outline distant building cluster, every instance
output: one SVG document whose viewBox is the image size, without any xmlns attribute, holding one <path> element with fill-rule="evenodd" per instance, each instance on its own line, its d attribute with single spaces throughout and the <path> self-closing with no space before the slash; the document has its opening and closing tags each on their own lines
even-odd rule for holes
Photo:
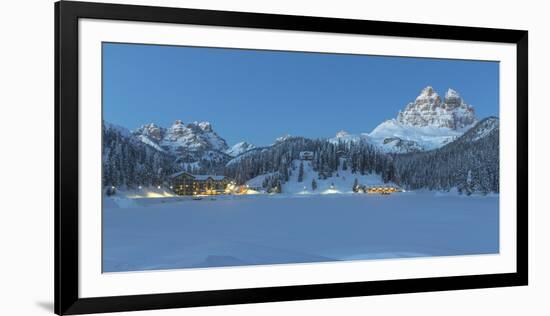
<svg viewBox="0 0 550 316">
<path fill-rule="evenodd" d="M 212 175 L 194 175 L 184 171 L 170 175 L 170 177 L 172 190 L 178 195 L 210 195 L 225 194 L 228 187 L 232 182 L 230 178 L 224 176 Z"/>
<path fill-rule="evenodd" d="M 404 191 L 400 188 L 392 185 L 373 185 L 369 186 L 365 185 L 354 185 L 353 190 L 354 192 L 359 193 L 379 194 L 386 195 L 393 193 L 403 192 Z"/>
</svg>

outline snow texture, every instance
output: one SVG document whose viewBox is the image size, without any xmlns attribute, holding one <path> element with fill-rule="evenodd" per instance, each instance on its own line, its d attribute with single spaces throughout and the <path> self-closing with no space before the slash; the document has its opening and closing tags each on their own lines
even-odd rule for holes
<svg viewBox="0 0 550 316">
<path fill-rule="evenodd" d="M 103 257 L 104 272 L 273 264 L 278 264 L 434 256 L 490 254 L 499 252 L 498 207 L 498 195 L 464 197 L 453 194 L 414 193 L 410 192 L 386 196 L 362 194 L 290 195 L 286 194 L 229 196 L 198 200 L 182 197 L 128 199 L 104 197 Z"/>
<path fill-rule="evenodd" d="M 460 136 L 464 133 L 464 129 L 455 130 L 447 127 L 421 126 L 404 125 L 393 119 L 384 122 L 375 128 L 369 135 L 371 141 L 379 146 L 386 152 L 409 152 L 399 147 L 391 146 L 395 143 L 387 141 L 393 138 L 407 141 L 411 144 L 418 146 L 419 151 L 423 151 L 438 148 L 452 141 Z"/>
</svg>

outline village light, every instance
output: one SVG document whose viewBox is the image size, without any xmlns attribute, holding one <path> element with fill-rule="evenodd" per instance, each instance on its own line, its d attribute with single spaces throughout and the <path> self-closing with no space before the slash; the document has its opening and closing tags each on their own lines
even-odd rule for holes
<svg viewBox="0 0 550 316">
<path fill-rule="evenodd" d="M 161 186 L 160 185 L 156 188 L 161 189 Z"/>
<path fill-rule="evenodd" d="M 138 185 L 138 189 L 142 189 L 142 188 L 141 184 L 139 187 Z"/>
</svg>

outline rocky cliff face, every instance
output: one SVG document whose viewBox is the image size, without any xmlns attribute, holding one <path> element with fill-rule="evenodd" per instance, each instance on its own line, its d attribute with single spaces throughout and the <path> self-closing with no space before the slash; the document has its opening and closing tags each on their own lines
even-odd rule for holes
<svg viewBox="0 0 550 316">
<path fill-rule="evenodd" d="M 153 123 L 149 123 L 151 124 L 147 124 L 143 125 L 139 128 L 134 131 L 134 135 L 138 135 L 145 136 L 149 138 L 153 141 L 160 142 L 164 136 L 166 132 L 166 129 L 158 126 Z"/>
<path fill-rule="evenodd" d="M 443 100 L 431 86 L 424 88 L 414 102 L 408 104 L 403 111 L 399 111 L 396 121 L 403 125 L 422 127 L 426 126 L 433 127 L 441 127 L 455 130 L 470 126 L 477 122 L 474 109 L 470 105 L 466 104 L 457 92 L 452 89 L 448 89 Z"/>
</svg>

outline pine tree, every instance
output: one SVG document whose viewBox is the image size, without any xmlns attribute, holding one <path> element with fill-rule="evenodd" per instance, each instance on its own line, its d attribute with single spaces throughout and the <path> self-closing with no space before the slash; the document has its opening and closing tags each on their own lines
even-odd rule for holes
<svg viewBox="0 0 550 316">
<path fill-rule="evenodd" d="M 304 168 L 303 161 L 300 162 L 298 177 L 297 181 L 300 182 L 304 181 L 303 180 L 304 172 Z"/>
</svg>

